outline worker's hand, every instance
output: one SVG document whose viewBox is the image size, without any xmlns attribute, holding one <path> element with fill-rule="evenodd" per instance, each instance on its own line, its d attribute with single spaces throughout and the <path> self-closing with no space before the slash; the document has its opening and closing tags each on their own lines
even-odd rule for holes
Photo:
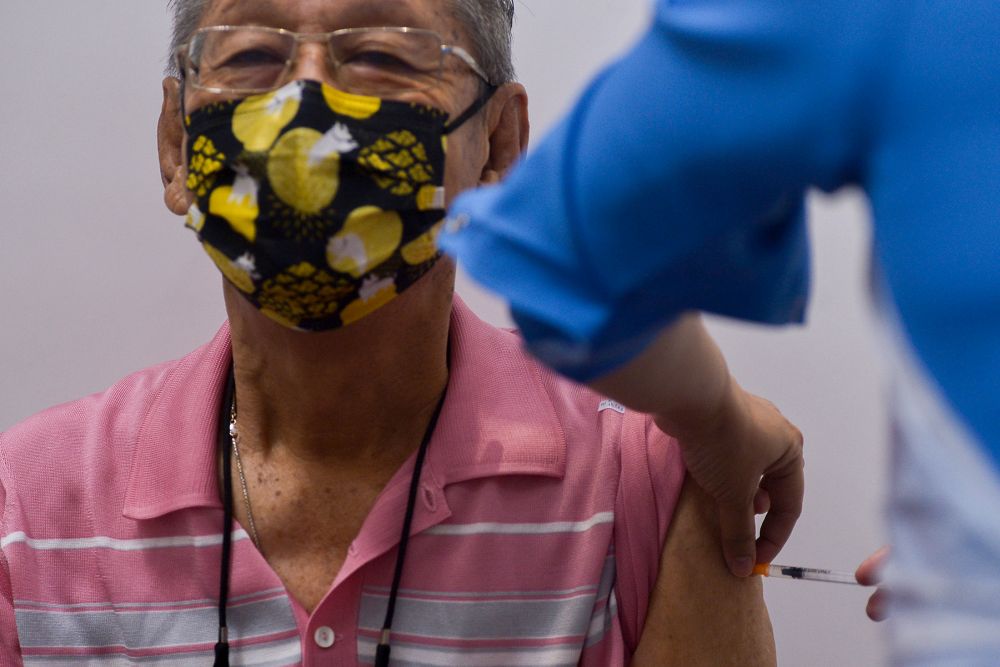
<svg viewBox="0 0 1000 667">
<path fill-rule="evenodd" d="M 866 586 L 879 585 L 882 580 L 882 570 L 890 554 L 890 546 L 883 546 L 864 561 L 856 570 L 855 576 L 859 584 Z M 866 613 L 871 620 L 878 622 L 885 620 L 889 616 L 888 603 L 888 592 L 880 586 L 869 598 L 866 608 Z"/>
<path fill-rule="evenodd" d="M 785 544 L 801 512 L 804 489 L 803 440 L 801 432 L 784 417 L 772 403 L 745 391 L 730 379 L 728 388 L 717 410 L 694 419 L 672 416 L 668 419 L 656 418 L 660 428 L 678 438 L 686 465 L 693 479 L 716 500 L 719 512 L 724 555 L 730 570 L 737 576 L 750 576 L 755 562 L 771 562 Z M 755 511 L 767 511 L 757 540 L 754 519 Z"/>
</svg>

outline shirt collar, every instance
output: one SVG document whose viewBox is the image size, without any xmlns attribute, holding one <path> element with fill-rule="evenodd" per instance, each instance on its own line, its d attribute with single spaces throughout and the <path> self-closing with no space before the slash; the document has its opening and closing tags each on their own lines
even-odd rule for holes
<svg viewBox="0 0 1000 667">
<path fill-rule="evenodd" d="M 144 405 L 145 411 L 138 434 L 127 486 L 123 514 L 131 519 L 151 519 L 180 509 L 196 507 L 221 507 L 217 477 L 217 459 L 216 432 L 223 391 L 231 361 L 230 332 L 227 322 L 217 333 L 211 342 L 171 365 L 166 373 L 150 391 L 153 397 Z"/>
<path fill-rule="evenodd" d="M 482 322 L 456 294 L 454 298 L 450 335 L 450 373 L 447 394 L 438 425 L 429 449 L 427 463 L 443 485 L 484 477 L 513 474 L 562 477 L 565 471 L 566 441 L 552 401 L 546 389 L 541 369 L 524 353 L 519 336 Z"/>
<path fill-rule="evenodd" d="M 565 437 L 539 367 L 523 352 L 519 337 L 480 321 L 456 294 L 453 303 L 450 334 L 450 375 L 446 399 L 428 452 L 425 473 L 441 486 L 479 478 L 506 475 L 536 475 L 563 477 L 567 453 Z M 231 357 L 229 324 L 223 326 L 210 343 L 174 364 L 152 392 L 138 434 L 125 497 L 124 516 L 134 519 L 152 519 L 184 508 L 221 507 L 218 488 L 216 435 L 220 403 Z"/>
</svg>

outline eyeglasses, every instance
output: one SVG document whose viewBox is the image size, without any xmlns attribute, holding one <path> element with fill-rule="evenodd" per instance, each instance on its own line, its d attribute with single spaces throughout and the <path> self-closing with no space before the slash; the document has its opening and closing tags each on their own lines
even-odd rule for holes
<svg viewBox="0 0 1000 667">
<path fill-rule="evenodd" d="M 281 86 L 295 63 L 300 43 L 308 41 L 326 41 L 333 70 L 334 84 L 345 92 L 379 96 L 426 90 L 440 84 L 447 55 L 456 56 L 489 86 L 491 82 L 487 74 L 466 50 L 458 46 L 444 44 L 437 32 L 405 27 L 380 27 L 343 29 L 327 33 L 303 34 L 276 28 L 252 26 L 212 26 L 198 29 L 187 44 L 178 50 L 178 65 L 195 89 L 218 94 L 253 94 L 271 91 Z"/>
</svg>

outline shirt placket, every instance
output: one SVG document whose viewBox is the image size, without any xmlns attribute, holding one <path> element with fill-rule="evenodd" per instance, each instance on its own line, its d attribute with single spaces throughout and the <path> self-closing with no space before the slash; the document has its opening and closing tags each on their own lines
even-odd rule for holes
<svg viewBox="0 0 1000 667">
<path fill-rule="evenodd" d="M 302 638 L 302 663 L 304 667 L 352 667 L 360 663 L 358 656 L 358 619 L 362 587 L 369 564 L 398 546 L 409 486 L 409 474 L 405 474 L 405 479 L 395 478 L 376 502 L 357 537 L 348 549 L 348 555 L 332 587 L 310 616 Z M 452 514 L 441 485 L 426 467 L 418 490 L 410 534 L 411 538 L 448 519 Z M 404 568 L 404 584 L 418 566 L 408 558 Z"/>
</svg>

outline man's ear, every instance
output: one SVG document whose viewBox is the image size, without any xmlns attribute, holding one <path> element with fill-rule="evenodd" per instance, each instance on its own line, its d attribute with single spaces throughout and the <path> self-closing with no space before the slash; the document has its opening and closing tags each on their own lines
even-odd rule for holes
<svg viewBox="0 0 1000 667">
<path fill-rule="evenodd" d="M 480 178 L 480 185 L 498 183 L 526 151 L 529 137 L 528 102 L 526 91 L 520 83 L 508 83 L 501 86 L 495 93 L 486 116 L 489 146 L 489 154 Z"/>
<path fill-rule="evenodd" d="M 166 77 L 162 83 L 163 99 L 161 111 L 157 126 L 157 141 L 161 178 L 164 188 L 164 202 L 169 210 L 178 215 L 185 215 L 190 207 L 191 197 L 186 185 L 187 174 L 183 159 L 185 135 L 181 106 L 182 85 L 176 77 Z"/>
</svg>

